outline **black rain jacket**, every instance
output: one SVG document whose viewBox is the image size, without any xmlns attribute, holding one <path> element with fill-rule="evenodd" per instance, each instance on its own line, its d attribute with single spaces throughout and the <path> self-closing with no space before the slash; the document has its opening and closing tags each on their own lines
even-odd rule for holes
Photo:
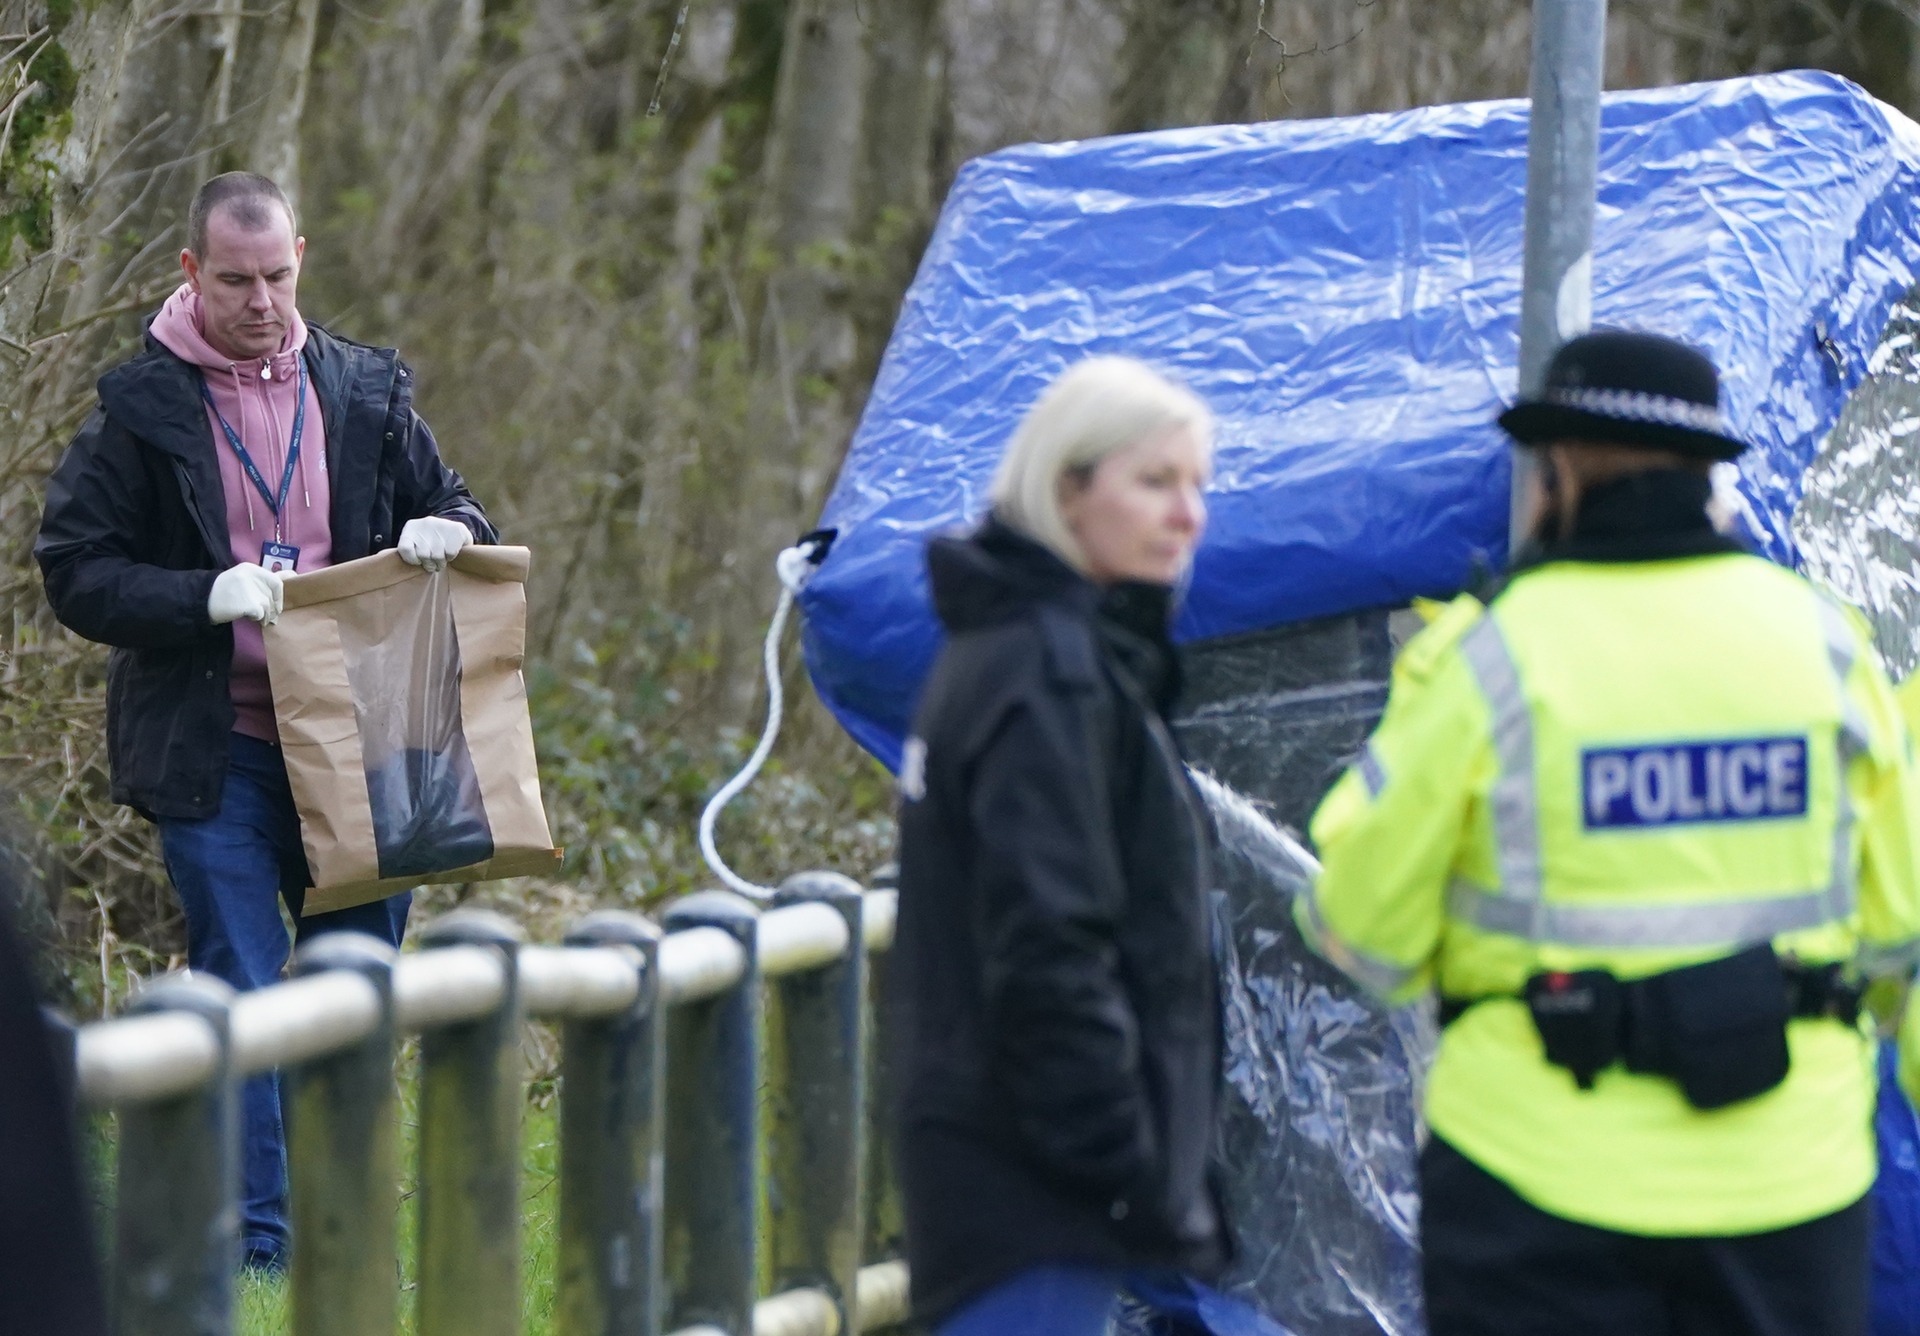
<svg viewBox="0 0 1920 1336">
<path fill-rule="evenodd" d="M 26 1336 L 107 1336 L 108 1326 L 93 1221 L 85 1188 L 73 1100 L 71 1038 L 60 1053 L 36 998 L 29 971 L 27 942 L 14 931 L 17 888 L 7 866 L 17 852 L 0 845 L 0 1112 L 0 1332 Z"/>
<path fill-rule="evenodd" d="M 223 484 L 199 385 L 199 371 L 150 338 L 145 352 L 108 372 L 98 383 L 99 404 L 79 430 L 51 477 L 35 552 L 55 616 L 73 632 L 109 646 L 107 722 L 113 798 L 151 817 L 204 818 L 218 814 L 234 718 L 228 681 L 233 651 L 232 627 L 210 624 L 206 606 L 215 577 L 233 564 Z M 333 561 L 344 562 L 396 546 L 399 530 L 411 519 L 439 515 L 466 523 L 481 543 L 498 537 L 459 476 L 442 463 L 432 433 L 412 407 L 412 376 L 395 351 L 351 343 L 310 322 L 303 355 L 322 410 L 331 487 L 330 523 Z"/>
<path fill-rule="evenodd" d="M 1224 1263 L 1227 1244 L 1209 1166 L 1221 1065 L 1221 1028 L 1208 905 L 1211 883 L 1208 829 L 1165 717 L 1178 688 L 1177 660 L 1167 638 L 1168 590 L 1135 584 L 1101 591 L 1042 546 L 990 519 L 972 539 L 935 541 L 928 554 L 935 605 L 950 635 L 927 684 L 902 764 L 898 938 L 887 965 L 898 1027 L 899 1147 L 916 1309 L 930 1323 L 1027 1267 L 1044 1263 L 1170 1267 L 1206 1277 Z"/>
</svg>

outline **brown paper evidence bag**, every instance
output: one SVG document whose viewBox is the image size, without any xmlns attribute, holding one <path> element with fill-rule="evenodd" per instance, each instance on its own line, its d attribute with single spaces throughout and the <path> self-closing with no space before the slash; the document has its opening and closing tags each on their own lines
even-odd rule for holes
<svg viewBox="0 0 1920 1336">
<path fill-rule="evenodd" d="M 528 548 L 470 545 L 437 574 L 409 565 L 392 551 L 286 579 L 283 616 L 264 633 L 277 723 L 311 877 L 306 914 L 348 908 L 424 883 L 485 880 L 557 872 L 561 854 L 553 845 L 542 804 L 524 677 Z"/>
</svg>

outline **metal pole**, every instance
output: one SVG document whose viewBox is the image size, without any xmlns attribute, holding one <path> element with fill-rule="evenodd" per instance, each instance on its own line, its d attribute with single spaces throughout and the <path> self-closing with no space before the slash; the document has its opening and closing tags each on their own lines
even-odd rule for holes
<svg viewBox="0 0 1920 1336">
<path fill-rule="evenodd" d="M 174 1098 L 120 1108 L 113 1294 L 114 1328 L 118 1336 L 227 1336 L 233 1317 L 233 1277 L 239 1263 L 239 1114 L 237 1088 L 229 1063 L 228 1013 L 235 993 L 227 985 L 209 975 L 173 975 L 154 982 L 133 1001 L 129 1013 L 183 1011 L 202 1017 L 213 1031 L 221 1058 L 207 1083 Z"/>
<path fill-rule="evenodd" d="M 774 1293 L 805 1286 L 822 1288 L 838 1305 L 841 1336 L 858 1336 L 857 1279 L 864 1246 L 865 1119 L 867 1039 L 867 977 L 863 930 L 864 892 L 852 879 L 833 873 L 812 871 L 786 880 L 775 899 L 778 905 L 821 902 L 839 914 L 848 926 L 848 951 L 839 960 L 774 981 L 779 1004 L 770 1009 L 769 1045 L 781 1049 L 785 1062 L 769 1060 L 769 1067 L 786 1072 L 769 1123 L 772 1275 Z"/>
<path fill-rule="evenodd" d="M 587 916 L 566 936 L 567 945 L 630 949 L 639 977 L 638 996 L 630 1010 L 613 1016 L 569 1021 L 564 1027 L 561 1083 L 557 1305 L 556 1327 L 561 1336 L 659 1336 L 661 1297 L 660 1205 L 665 1054 L 658 971 L 659 928 L 638 915 L 606 909 Z"/>
<path fill-rule="evenodd" d="M 731 935 L 745 952 L 748 967 L 740 981 L 718 995 L 674 1008 L 669 1014 L 666 1136 L 668 1172 L 663 1200 L 668 1329 L 707 1324 L 730 1336 L 752 1336 L 759 1277 L 758 1229 L 763 988 L 757 949 L 758 908 L 730 892 L 706 891 L 683 898 L 666 912 L 664 926 L 669 930 L 714 926 Z"/>
<path fill-rule="evenodd" d="M 1591 321 L 1592 259 L 1601 96 L 1604 81 L 1606 0 L 1534 0 L 1519 387 L 1522 398 L 1537 394 L 1543 386 L 1547 363 L 1562 342 L 1589 329 Z M 1525 538 L 1525 500 L 1534 462 L 1527 451 L 1514 450 L 1509 534 L 1515 547 Z"/>
<path fill-rule="evenodd" d="M 337 932 L 314 938 L 297 951 L 292 972 L 299 978 L 342 969 L 366 977 L 380 998 L 380 1020 L 371 1033 L 354 1045 L 288 1071 L 288 1156 L 293 1213 L 292 1324 L 293 1336 L 384 1336 L 395 1331 L 398 1293 L 395 1205 L 398 1188 L 398 1146 L 394 1068 L 395 1040 L 392 979 L 397 953 L 387 944 L 365 933 Z"/>
<path fill-rule="evenodd" d="M 499 1008 L 479 1019 L 428 1029 L 421 1038 L 418 1329 L 420 1336 L 517 1336 L 522 1328 L 519 1237 L 519 1180 L 522 1101 L 521 1020 L 516 967 L 521 930 L 501 915 L 481 910 L 460 910 L 428 925 L 420 936 L 423 950 L 476 944 L 498 950 L 505 969 L 505 987 Z"/>
</svg>

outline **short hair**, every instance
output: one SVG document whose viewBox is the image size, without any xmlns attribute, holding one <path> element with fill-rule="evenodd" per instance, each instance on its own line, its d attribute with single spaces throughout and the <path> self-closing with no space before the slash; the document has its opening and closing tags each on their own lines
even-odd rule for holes
<svg viewBox="0 0 1920 1336">
<path fill-rule="evenodd" d="M 1102 355 L 1071 366 L 1048 386 L 1015 430 L 989 490 L 995 512 L 1004 523 L 1048 547 L 1083 573 L 1088 564 L 1060 509 L 1062 478 L 1089 475 L 1106 457 L 1159 432 L 1180 426 L 1192 429 L 1204 450 L 1211 450 L 1214 418 L 1206 404 L 1194 393 L 1134 358 Z"/>
<path fill-rule="evenodd" d="M 188 217 L 188 249 L 197 257 L 204 257 L 208 241 L 208 224 L 215 210 L 225 206 L 239 225 L 249 231 L 259 231 L 271 226 L 273 206 L 283 209 L 293 232 L 298 233 L 297 216 L 291 202 L 279 185 L 269 178 L 252 172 L 236 171 L 215 176 L 200 186 L 191 204 Z"/>
</svg>

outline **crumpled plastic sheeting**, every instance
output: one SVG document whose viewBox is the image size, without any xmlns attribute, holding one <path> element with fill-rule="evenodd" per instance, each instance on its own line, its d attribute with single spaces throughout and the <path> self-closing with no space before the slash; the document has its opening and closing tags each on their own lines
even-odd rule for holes
<svg viewBox="0 0 1920 1336">
<path fill-rule="evenodd" d="M 1866 366 L 1867 373 L 1811 466 L 1793 527 L 1807 573 L 1865 612 L 1871 624 L 1876 645 L 1896 680 L 1911 674 L 1920 662 L 1920 284 L 1897 303 Z M 1882 1085 L 1876 1122 L 1881 1164 L 1875 1190 L 1873 1336 L 1920 1336 L 1920 1125 L 1894 1077 L 1893 1050 L 1889 1045 L 1882 1054 Z"/>
<path fill-rule="evenodd" d="M 1188 645 L 1181 654 L 1184 682 L 1175 723 L 1184 753 L 1202 770 L 1255 801 L 1282 826 L 1304 830 L 1319 802 L 1372 733 L 1386 705 L 1393 650 L 1388 615 L 1372 611 Z"/>
<path fill-rule="evenodd" d="M 1184 640 L 1217 637 L 1455 590 L 1504 559 L 1509 457 L 1492 419 L 1515 393 L 1527 108 L 1516 100 L 1332 120 L 1213 127 L 1005 150 L 968 164 L 949 195 L 822 523 L 841 530 L 835 550 L 805 591 L 807 657 L 816 687 L 859 742 L 894 766 L 920 683 L 938 647 L 921 555 L 927 537 L 978 517 L 999 452 L 1021 414 L 1061 368 L 1093 353 L 1142 355 L 1194 386 L 1221 416 L 1211 521 L 1177 631 Z M 1863 370 L 1893 301 L 1913 284 L 1920 239 L 1920 130 L 1843 79 L 1799 73 L 1609 95 L 1605 102 L 1594 292 L 1595 319 L 1663 331 L 1701 344 L 1724 369 L 1731 425 L 1758 445 L 1744 464 L 1745 524 L 1772 557 L 1793 558 L 1789 526 L 1807 465 Z"/>
<path fill-rule="evenodd" d="M 1311 854 L 1242 795 L 1197 769 L 1192 774 L 1215 822 L 1222 889 L 1214 903 L 1226 1045 L 1219 1174 L 1239 1255 L 1215 1291 L 1193 1283 L 1162 1283 L 1122 1300 L 1109 1330 L 1118 1336 L 1425 1336 L 1418 1258 L 1418 1106 L 1421 1082 L 1437 1040 L 1430 1006 L 1389 1011 L 1366 999 L 1344 976 L 1307 949 L 1292 921 L 1292 904 L 1318 869 Z"/>
<path fill-rule="evenodd" d="M 343 619 L 337 624 L 361 739 L 379 874 L 382 878 L 429 875 L 488 861 L 496 848 L 464 731 L 461 694 L 462 666 L 454 621 L 451 578 L 442 573 L 382 590 L 375 596 L 384 615 L 376 624 Z"/>
<path fill-rule="evenodd" d="M 1909 675 L 1920 660 L 1920 287 L 1914 288 L 1895 306 L 1882 338 L 1866 363 L 1867 377 L 1852 396 L 1809 471 L 1792 529 L 1807 573 L 1865 612 L 1872 623 L 1876 645 L 1896 679 Z"/>
<path fill-rule="evenodd" d="M 1227 1026 L 1227 1102 L 1221 1126 L 1224 1185 L 1241 1255 L 1220 1288 L 1305 1336 L 1424 1336 L 1418 1262 L 1418 1112 L 1422 1080 L 1437 1040 L 1430 1008 L 1384 1009 L 1304 945 L 1292 921 L 1292 902 L 1318 868 L 1308 853 L 1232 789 L 1201 781 L 1220 836 L 1220 869 L 1229 901 L 1221 971 Z"/>
<path fill-rule="evenodd" d="M 1184 654 L 1185 686 L 1175 726 L 1217 833 L 1216 945 L 1226 1038 L 1218 1172 L 1238 1257 L 1217 1291 L 1195 1284 L 1160 1283 L 1123 1305 L 1112 1326 L 1121 1336 L 1424 1336 L 1416 1230 L 1420 1089 L 1437 1039 L 1429 1010 L 1387 1011 L 1308 949 L 1292 923 L 1293 902 L 1317 870 L 1314 859 L 1284 827 L 1304 827 L 1322 795 L 1371 733 L 1385 704 L 1395 636 L 1387 615 L 1368 612 L 1191 645 Z"/>
</svg>

